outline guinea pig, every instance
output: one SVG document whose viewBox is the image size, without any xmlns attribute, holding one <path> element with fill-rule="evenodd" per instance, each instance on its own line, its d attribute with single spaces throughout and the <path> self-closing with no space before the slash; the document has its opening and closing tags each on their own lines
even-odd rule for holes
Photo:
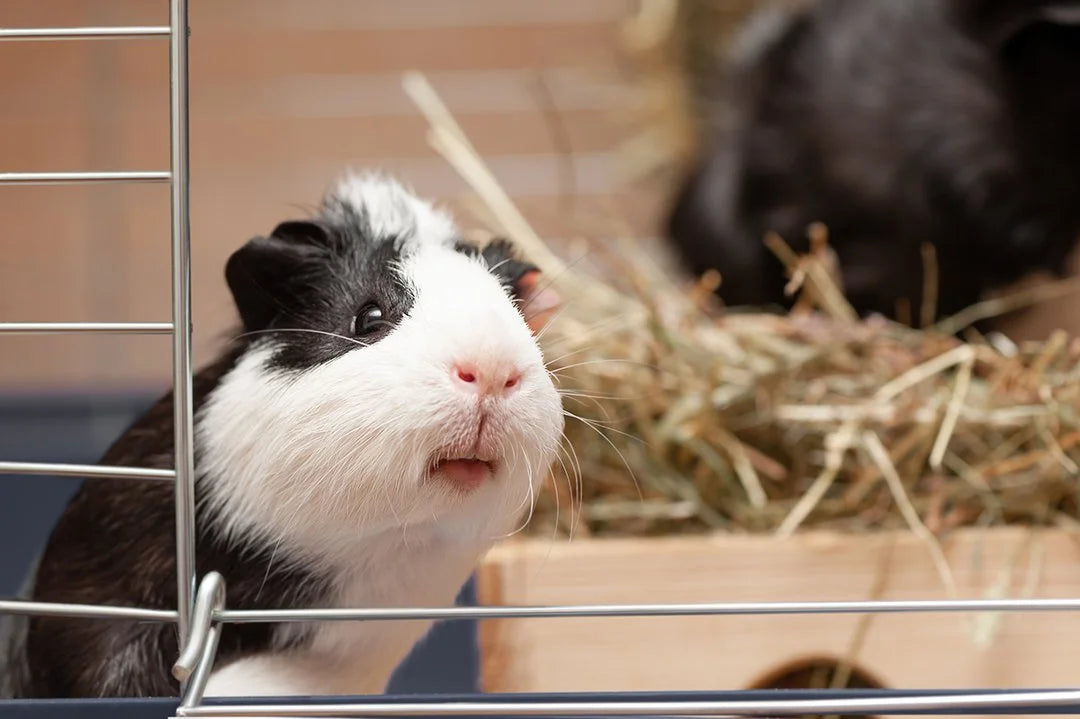
<svg viewBox="0 0 1080 719">
<path fill-rule="evenodd" d="M 823 222 L 838 259 L 842 288 L 858 312 L 895 316 L 899 302 L 909 301 L 914 317 L 920 316 L 925 273 L 921 245 L 934 246 L 938 267 L 937 315 L 951 314 L 1031 273 L 1042 271 L 1060 275 L 1080 231 L 1080 0 L 812 0 L 761 9 L 737 34 L 730 57 L 709 81 L 703 151 L 674 194 L 665 230 L 688 269 L 698 274 L 715 268 L 723 280 L 717 292 L 727 305 L 786 306 L 784 269 L 762 242 L 767 232 L 775 231 L 799 252 L 808 251 L 807 226 Z"/>
<path fill-rule="evenodd" d="M 552 295 L 539 284 L 539 272 L 501 239 L 480 247 L 466 244 L 449 216 L 383 175 L 350 173 L 330 188 L 314 218 L 282 222 L 268 235 L 253 238 L 228 258 L 225 276 L 244 328 L 236 341 L 194 377 L 197 572 L 223 574 L 229 609 L 450 606 L 479 559 L 496 540 L 518 529 L 558 449 L 563 427 L 562 406 L 536 340 L 537 330 L 550 314 Z M 177 601 L 173 486 L 153 481 L 100 479 L 86 481 L 60 516 L 33 577 L 31 598 L 40 601 L 174 608 Z M 224 625 L 208 696 L 376 694 L 431 623 L 422 621 Z M 176 696 L 179 688 L 169 671 L 179 652 L 175 625 L 34 616 L 23 629 L 11 670 L 19 697 Z M 167 468 L 173 467 L 173 406 L 170 392 L 137 420 L 105 453 L 102 464 Z"/>
</svg>

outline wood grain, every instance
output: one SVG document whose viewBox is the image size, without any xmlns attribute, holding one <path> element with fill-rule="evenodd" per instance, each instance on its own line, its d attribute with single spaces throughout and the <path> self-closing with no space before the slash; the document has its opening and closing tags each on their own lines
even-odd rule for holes
<svg viewBox="0 0 1080 719">
<path fill-rule="evenodd" d="M 478 601 L 486 605 L 732 602 L 947 598 L 924 545 L 906 532 L 855 536 L 813 532 L 785 541 L 762 536 L 725 536 L 592 540 L 553 545 L 543 541 L 510 541 L 491 551 L 478 576 Z M 524 619 L 484 621 L 480 636 L 483 688 L 492 692 L 745 689 L 792 662 L 815 658 L 845 658 L 863 615 Z M 1047 612 L 991 616 L 964 614 L 883 614 L 870 620 L 855 665 L 892 688 L 982 688 L 1071 686 L 1080 651 L 1073 636 L 1080 625 L 1075 614 Z M 1080 595 L 1080 544 L 1065 531 L 1007 528 L 958 532 L 944 544 L 962 598 L 986 598 L 1007 596 L 1072 597 Z M 992 628 L 987 645 L 976 636 Z"/>
<path fill-rule="evenodd" d="M 618 144 L 627 136 L 636 97 L 621 66 L 618 22 L 633 5 L 627 0 L 533 2 L 524 0 L 470 0 L 450 6 L 434 0 L 408 0 L 401 3 L 274 0 L 191 0 L 191 143 L 192 259 L 196 360 L 205 363 L 234 325 L 234 313 L 221 275 L 226 257 L 242 242 L 316 202 L 324 186 L 346 166 L 378 166 L 400 175 L 422 193 L 460 209 L 468 188 L 425 142 L 426 124 L 399 87 L 400 74 L 410 68 L 425 71 L 527 217 L 547 236 L 611 235 L 612 229 L 594 221 L 610 199 L 624 200 L 636 233 L 650 235 L 657 201 L 619 186 Z M 169 318 L 168 189 L 164 186 L 112 187 L 0 187 L 0 320 L 161 320 Z M 122 42 L 0 43 L 0 170 L 166 169 L 168 161 L 168 54 L 164 41 L 136 40 Z M 6 337 L 0 340 L 0 391 L 155 388 L 165 386 L 171 369 L 168 341 L 160 338 L 68 337 Z M 0 0 L 4 26 L 166 23 L 165 4 L 126 0 L 51 0 L 47 3 Z M 542 76 L 572 155 L 557 141 L 535 84 Z M 567 209 L 564 194 L 575 193 L 573 212 Z"/>
</svg>

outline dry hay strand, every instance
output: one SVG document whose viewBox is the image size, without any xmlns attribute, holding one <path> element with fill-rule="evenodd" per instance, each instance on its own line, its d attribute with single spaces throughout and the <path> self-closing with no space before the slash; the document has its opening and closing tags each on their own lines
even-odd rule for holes
<svg viewBox="0 0 1080 719">
<path fill-rule="evenodd" d="M 608 283 L 556 258 L 516 210 L 422 75 L 409 74 L 405 87 L 432 124 L 429 141 L 469 183 L 507 234 L 541 265 L 566 302 L 540 339 L 567 412 L 566 444 L 526 531 L 540 535 L 650 535 L 718 530 L 787 534 L 810 527 L 858 532 L 906 526 L 928 543 L 947 585 L 948 571 L 936 546 L 937 538 L 958 526 L 1008 524 L 1080 526 L 1080 341 L 1057 334 L 1044 343 L 1016 346 L 999 338 L 959 339 L 952 334 L 977 319 L 1079 288 L 1074 280 L 986 303 L 920 330 L 881 318 L 857 319 L 837 286 L 822 227 L 811 228 L 813 251 L 798 257 L 778 236 L 768 243 L 788 268 L 789 289 L 803 300 L 789 316 L 723 313 L 711 293 L 722 279 L 711 274 L 691 286 L 664 276 L 646 255 L 623 243 L 615 252 L 598 243 L 594 249 L 613 270 Z"/>
<path fill-rule="evenodd" d="M 1061 336 L 1008 353 L 984 343 L 967 343 L 933 330 L 917 330 L 880 319 L 856 321 L 815 312 L 784 317 L 757 315 L 719 317 L 695 304 L 682 287 L 657 286 L 644 318 L 596 324 L 591 314 L 566 310 L 545 347 L 569 409 L 581 419 L 568 422 L 567 435 L 580 469 L 557 471 L 555 479 L 577 491 L 562 513 L 579 506 L 580 515 L 558 520 L 565 532 L 578 520 L 593 534 L 647 534 L 722 529 L 787 534 L 808 525 L 854 531 L 900 526 L 938 535 L 960 525 L 1009 523 L 1050 524 L 1077 515 L 1078 396 L 1080 392 L 1080 345 Z M 558 511 L 542 505 L 532 529 L 550 533 Z"/>
</svg>

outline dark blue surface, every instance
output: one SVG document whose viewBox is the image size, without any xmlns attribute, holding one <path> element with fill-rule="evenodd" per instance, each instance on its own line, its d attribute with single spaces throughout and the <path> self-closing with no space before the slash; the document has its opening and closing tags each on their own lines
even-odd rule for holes
<svg viewBox="0 0 1080 719">
<path fill-rule="evenodd" d="M 0 398 L 0 460 L 76 463 L 95 463 L 111 443 L 137 415 L 153 401 L 152 395 L 79 397 L 74 396 Z M 0 597 L 14 596 L 68 499 L 79 485 L 80 480 L 48 477 L 0 476 L 0 582 Z M 391 680 L 390 691 L 397 693 L 473 691 L 477 683 L 478 667 L 474 622 L 463 620 L 437 626 L 406 660 Z M 472 583 L 464 588 L 458 602 L 473 603 Z"/>
<path fill-rule="evenodd" d="M 938 690 L 923 692 L 887 690 L 766 690 L 756 691 L 661 693 L 549 694 L 486 695 L 449 695 L 437 697 L 393 696 L 326 698 L 292 697 L 286 700 L 259 700 L 260 704 L 320 702 L 325 703 L 362 703 L 399 701 L 422 702 L 465 701 L 471 702 L 526 701 L 571 701 L 584 702 L 607 701 L 663 701 L 668 700 L 735 701 L 802 700 L 856 698 L 879 698 L 921 695 L 946 696 L 964 693 L 960 690 Z M 0 703 L 0 718 L 7 719 L 160 719 L 170 716 L 175 708 L 175 700 L 152 699 L 148 700 L 67 700 Z M 1080 706 L 1043 709 L 981 710 L 974 712 L 955 710 L 934 710 L 933 715 L 1041 715 L 1080 716 Z M 245 700 L 207 702 L 211 704 L 235 704 L 252 703 Z M 894 712 L 898 716 L 916 716 L 919 712 Z M 486 715 L 487 719 L 510 715 Z"/>
</svg>

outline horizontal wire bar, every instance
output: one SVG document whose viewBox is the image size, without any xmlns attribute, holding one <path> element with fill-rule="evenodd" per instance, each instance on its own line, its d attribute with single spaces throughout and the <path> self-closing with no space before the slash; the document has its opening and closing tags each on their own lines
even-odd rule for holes
<svg viewBox="0 0 1080 719">
<path fill-rule="evenodd" d="M 176 473 L 170 469 L 162 469 L 116 466 L 26 462 L 0 462 L 0 475 L 21 474 L 43 476 L 62 476 L 92 478 L 135 479 L 162 481 L 173 481 Z"/>
<path fill-rule="evenodd" d="M 974 599 L 965 600 L 774 602 L 667 604 L 513 606 L 425 608 L 360 608 L 249 610 L 223 610 L 214 614 L 217 620 L 226 623 L 330 621 L 365 620 L 428 620 L 506 618 L 534 618 L 632 616 L 689 616 L 877 613 L 926 612 L 1071 611 L 1080 611 L 1080 599 Z"/>
<path fill-rule="evenodd" d="M 650 715 L 672 716 L 733 715 L 737 716 L 794 715 L 857 712 L 861 713 L 924 710 L 972 710 L 998 708 L 1069 706 L 1080 702 L 1080 690 L 1053 691 L 977 692 L 947 696 L 917 696 L 807 700 L 657 701 L 609 701 L 599 702 L 577 701 L 533 702 L 529 701 L 362 703 L 355 704 L 205 705 L 177 708 L 178 716 L 205 717 L 311 717 L 440 715 L 445 716 L 480 715 L 572 716 L 577 715 L 635 716 Z"/>
<path fill-rule="evenodd" d="M 0 28 L 0 40 L 33 40 L 42 41 L 55 40 L 137 38 L 166 36 L 170 34 L 170 26 L 115 26 L 113 27 L 75 27 L 53 28 Z"/>
<path fill-rule="evenodd" d="M 25 601 L 21 600 L 0 600 L 0 615 L 6 614 L 96 619 L 127 619 L 143 621 L 172 622 L 177 621 L 177 612 L 172 610 L 163 610 L 113 606 Z"/>
<path fill-rule="evenodd" d="M 130 334 L 172 334 L 173 324 L 169 322 L 0 322 L 0 334 L 40 334 L 73 333 Z"/>
<path fill-rule="evenodd" d="M 87 183 L 155 182 L 169 182 L 172 174 L 168 171 L 73 171 L 71 172 L 12 172 L 0 173 L 0 185 L 9 184 L 62 184 Z"/>
</svg>

